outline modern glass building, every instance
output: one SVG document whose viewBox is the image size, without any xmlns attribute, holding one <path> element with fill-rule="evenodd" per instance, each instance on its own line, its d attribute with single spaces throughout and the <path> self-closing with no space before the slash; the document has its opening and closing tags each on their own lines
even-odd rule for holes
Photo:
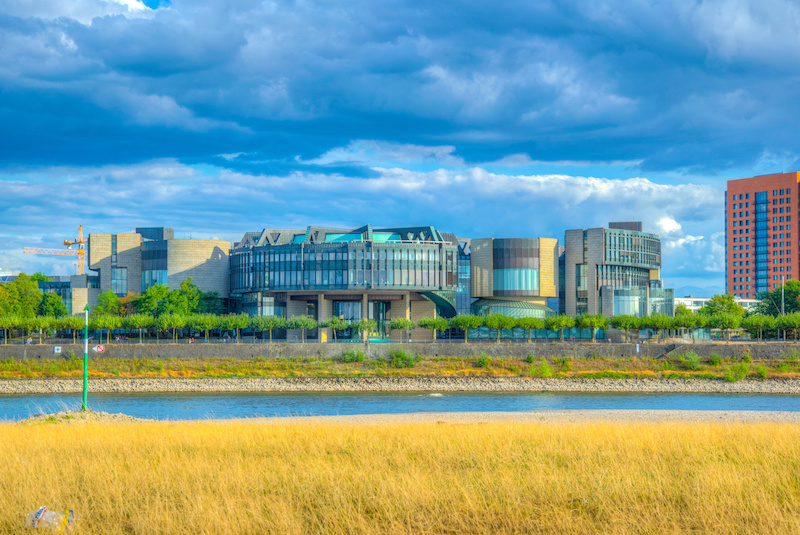
<svg viewBox="0 0 800 535">
<path fill-rule="evenodd" d="M 475 239 L 471 241 L 471 297 L 477 299 L 471 304 L 472 313 L 479 315 L 499 313 L 516 317 L 537 317 L 544 318 L 555 313 L 547 304 L 547 299 L 557 297 L 558 275 L 558 244 L 556 239 L 542 238 L 532 238 L 494 239 Z"/>
<path fill-rule="evenodd" d="M 563 308 L 567 315 L 592 314 L 602 314 L 609 317 L 624 314 L 634 315 L 639 317 L 655 313 L 673 314 L 673 289 L 663 289 L 660 281 L 661 245 L 658 235 L 642 232 L 641 222 L 609 223 L 608 228 L 566 230 L 562 264 L 564 273 Z"/>
<path fill-rule="evenodd" d="M 336 316 L 345 320 L 376 319 L 379 335 L 387 335 L 386 323 L 393 317 L 404 317 L 412 320 L 425 316 L 453 317 L 456 313 L 456 296 L 459 284 L 459 243 L 453 234 L 444 234 L 432 227 L 416 227 L 373 229 L 370 224 L 357 229 L 340 229 L 310 226 L 305 229 L 269 229 L 248 233 L 235 245 L 230 254 L 230 287 L 232 297 L 240 299 L 242 311 L 252 315 L 283 315 L 288 318 L 300 315 L 308 315 L 322 322 Z"/>
</svg>

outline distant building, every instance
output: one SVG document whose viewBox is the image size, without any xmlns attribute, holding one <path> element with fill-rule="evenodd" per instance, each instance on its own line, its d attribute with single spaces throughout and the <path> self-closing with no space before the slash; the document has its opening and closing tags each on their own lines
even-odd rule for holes
<svg viewBox="0 0 800 535">
<path fill-rule="evenodd" d="M 91 275 L 74 276 L 47 276 L 51 280 L 47 282 L 37 282 L 41 293 L 53 293 L 62 298 L 69 314 L 82 314 L 86 305 L 95 306 L 99 292 L 99 278 Z M 0 285 L 16 281 L 16 275 L 0 275 Z"/>
<path fill-rule="evenodd" d="M 726 291 L 741 299 L 754 299 L 757 294 L 779 288 L 782 280 L 798 279 L 798 265 L 800 250 L 798 246 L 797 220 L 800 173 L 790 172 L 728 181 L 725 197 L 726 258 Z"/>
<path fill-rule="evenodd" d="M 230 242 L 221 240 L 175 239 L 173 229 L 161 227 L 151 228 L 138 228 L 134 231 L 114 234 L 106 233 L 91 233 L 89 237 L 88 256 L 90 269 L 98 271 L 100 292 L 112 291 L 120 297 L 130 292 L 137 294 L 143 293 L 156 284 L 162 284 L 176 290 L 183 281 L 190 277 L 200 290 L 206 292 L 216 292 L 223 298 L 228 298 L 228 283 Z"/>
<path fill-rule="evenodd" d="M 676 310 L 679 304 L 684 305 L 687 309 L 693 313 L 697 313 L 711 298 L 700 298 L 692 296 L 687 296 L 683 297 L 678 297 L 674 298 L 674 306 Z M 761 301 L 757 299 L 749 299 L 735 298 L 735 302 L 746 309 L 748 311 L 752 311 Z"/>
<path fill-rule="evenodd" d="M 454 235 L 441 232 L 430 226 L 375 229 L 370 225 L 354 229 L 344 229 L 310 226 L 305 229 L 265 229 L 259 232 L 248 232 L 235 244 L 230 257 L 230 285 L 232 297 L 237 300 L 242 311 L 252 315 L 276 315 L 290 318 L 307 314 L 321 323 L 334 316 L 351 321 L 367 318 L 376 320 L 378 335 L 389 335 L 385 325 L 393 318 L 406 318 L 415 321 L 422 317 L 453 317 L 456 313 L 460 276 L 458 263 L 464 264 L 465 249 Z M 420 330 L 415 336 L 425 339 L 431 335 Z M 301 333 L 289 331 L 289 339 L 299 338 Z M 323 331 L 327 337 L 332 334 L 328 328 Z"/>
<path fill-rule="evenodd" d="M 661 258 L 661 243 L 658 235 L 643 232 L 641 222 L 618 222 L 609 224 L 608 228 L 578 229 L 565 231 L 564 252 L 560 259 L 564 276 L 563 301 L 563 312 L 569 315 L 590 314 L 601 314 L 608 317 L 623 315 L 645 316 L 656 313 L 673 315 L 674 290 L 664 289 L 660 278 Z"/>
</svg>

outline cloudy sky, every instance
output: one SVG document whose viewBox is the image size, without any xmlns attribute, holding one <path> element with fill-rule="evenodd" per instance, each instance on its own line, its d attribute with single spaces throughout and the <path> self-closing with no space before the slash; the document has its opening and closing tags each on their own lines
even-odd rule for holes
<svg viewBox="0 0 800 535">
<path fill-rule="evenodd" d="M 243 233 L 268 227 L 432 225 L 465 237 L 556 237 L 563 241 L 564 229 L 601 226 L 612 220 L 641 220 L 664 241 L 663 276 L 668 286 L 723 288 L 723 195 L 726 180 L 797 169 L 800 137 L 793 134 L 800 115 L 797 99 L 800 58 L 800 7 L 785 0 L 649 0 L 441 2 L 398 0 L 341 2 L 330 0 L 276 1 L 0 0 L 0 271 L 69 274 L 75 270 L 71 259 L 21 254 L 24 246 L 56 247 L 82 224 L 88 232 L 119 232 L 139 226 L 173 226 L 177 237 L 239 239 Z"/>
</svg>

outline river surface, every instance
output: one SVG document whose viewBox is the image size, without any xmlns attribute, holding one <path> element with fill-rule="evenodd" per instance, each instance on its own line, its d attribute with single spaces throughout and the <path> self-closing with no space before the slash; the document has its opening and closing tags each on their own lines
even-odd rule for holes
<svg viewBox="0 0 800 535">
<path fill-rule="evenodd" d="M 90 394 L 89 409 L 111 413 L 122 413 L 136 417 L 163 420 L 192 420 L 266 417 L 383 414 L 432 412 L 510 412 L 552 410 L 620 409 L 641 410 L 800 411 L 800 395 L 746 394 L 654 393 L 571 393 L 555 392 L 499 393 L 484 392 L 472 393 L 369 393 L 162 393 Z M 37 414 L 80 409 L 81 394 L 0 395 L 0 420 L 15 421 Z"/>
</svg>

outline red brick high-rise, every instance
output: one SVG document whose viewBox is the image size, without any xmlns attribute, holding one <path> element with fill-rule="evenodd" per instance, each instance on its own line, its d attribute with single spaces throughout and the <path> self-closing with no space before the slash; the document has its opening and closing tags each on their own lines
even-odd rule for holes
<svg viewBox="0 0 800 535">
<path fill-rule="evenodd" d="M 798 247 L 798 208 L 800 173 L 790 172 L 728 181 L 725 200 L 726 238 L 726 291 L 740 298 L 755 298 L 757 294 L 780 287 L 781 281 L 800 278 L 798 255 L 800 251 Z"/>
</svg>

